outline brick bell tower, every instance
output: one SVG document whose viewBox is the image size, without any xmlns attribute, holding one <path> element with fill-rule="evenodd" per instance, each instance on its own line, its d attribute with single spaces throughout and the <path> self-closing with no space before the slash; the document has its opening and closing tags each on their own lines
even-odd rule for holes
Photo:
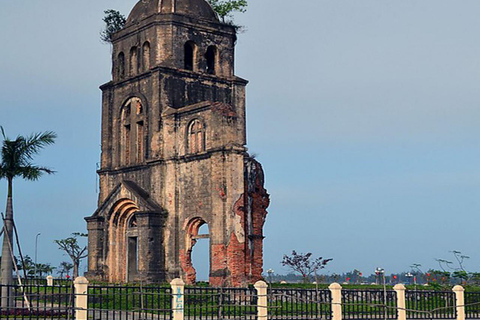
<svg viewBox="0 0 480 320">
<path fill-rule="evenodd" d="M 141 0 L 135 6 L 129 16 L 125 27 L 114 36 L 112 80 L 101 87 L 103 95 L 102 114 L 102 147 L 98 209 L 87 221 L 89 237 L 88 278 L 116 282 L 137 281 L 156 282 L 181 277 L 188 283 L 195 282 L 196 274 L 191 258 L 192 249 L 199 238 L 210 238 L 210 270 L 210 284 L 216 286 L 238 286 L 255 282 L 261 278 L 263 261 L 263 229 L 270 197 L 264 188 L 264 177 L 261 165 L 248 155 L 246 147 L 245 92 L 247 81 L 234 75 L 234 50 L 236 38 L 236 28 L 219 22 L 216 14 L 205 0 Z M 199 229 L 204 224 L 208 225 L 208 234 L 199 235 Z"/>
</svg>

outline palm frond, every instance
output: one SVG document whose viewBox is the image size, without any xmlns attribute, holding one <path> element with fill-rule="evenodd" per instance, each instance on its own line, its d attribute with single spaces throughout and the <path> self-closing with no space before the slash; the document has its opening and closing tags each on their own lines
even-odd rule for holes
<svg viewBox="0 0 480 320">
<path fill-rule="evenodd" d="M 8 139 L 5 134 L 5 132 L 3 126 L 0 126 L 0 130 L 5 141 L 6 140 Z"/>
<path fill-rule="evenodd" d="M 48 168 L 35 166 L 31 165 L 26 167 L 19 168 L 19 175 L 21 175 L 24 179 L 29 180 L 37 180 L 45 173 L 50 174 L 54 174 L 52 173 L 56 172 Z"/>
<path fill-rule="evenodd" d="M 5 133 L 3 127 L 0 127 L 4 140 L 1 149 L 0 178 L 13 178 L 20 176 L 28 180 L 36 180 L 45 173 L 50 174 L 55 172 L 49 168 L 37 166 L 32 164 L 33 156 L 46 146 L 54 143 L 57 136 L 54 132 L 49 131 L 41 133 L 36 133 L 26 137 L 19 135 L 14 141 L 8 138 Z"/>
<path fill-rule="evenodd" d="M 54 143 L 57 137 L 56 133 L 50 131 L 46 131 L 48 132 L 38 133 L 32 134 L 31 136 L 24 138 L 24 148 L 23 152 L 28 159 L 32 159 L 33 155 L 37 154 L 38 152 L 46 146 L 50 145 Z"/>
</svg>

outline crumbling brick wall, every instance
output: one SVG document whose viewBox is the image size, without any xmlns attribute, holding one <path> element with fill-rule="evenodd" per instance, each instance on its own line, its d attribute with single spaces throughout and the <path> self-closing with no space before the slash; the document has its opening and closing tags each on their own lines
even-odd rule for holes
<svg viewBox="0 0 480 320">
<path fill-rule="evenodd" d="M 263 258 L 263 228 L 270 199 L 264 187 L 264 177 L 261 165 L 247 154 L 246 142 L 245 89 L 248 81 L 234 75 L 234 49 L 237 37 L 234 26 L 221 23 L 205 0 L 176 0 L 176 6 L 165 11 L 159 9 L 169 2 L 156 0 L 138 2 L 130 15 L 126 26 L 115 35 L 112 44 L 113 79 L 101 87 L 103 93 L 102 114 L 102 148 L 98 210 L 87 219 L 89 234 L 89 277 L 93 280 L 122 281 L 167 281 L 180 276 L 188 283 L 196 282 L 196 272 L 191 257 L 200 225 L 209 224 L 210 240 L 210 284 L 216 286 L 241 286 L 261 279 Z M 129 203 L 128 218 L 138 218 L 136 230 L 127 228 L 127 220 L 117 203 Z M 195 44 L 196 54 L 191 68 L 186 68 L 186 42 Z M 212 73 L 206 69 L 208 62 L 205 53 L 213 46 L 218 53 Z M 118 223 L 113 221 L 114 217 L 124 215 L 125 219 Z M 129 238 L 131 246 L 125 244 L 125 236 Z M 128 63 L 133 58 L 138 63 Z"/>
</svg>

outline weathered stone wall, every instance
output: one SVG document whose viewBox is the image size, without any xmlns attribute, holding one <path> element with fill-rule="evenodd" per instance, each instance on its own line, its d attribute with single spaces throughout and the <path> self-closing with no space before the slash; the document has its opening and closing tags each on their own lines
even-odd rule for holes
<svg viewBox="0 0 480 320">
<path fill-rule="evenodd" d="M 234 27 L 219 23 L 208 11 L 203 0 L 176 0 L 181 8 L 202 7 L 202 18 L 195 18 L 197 13 L 188 14 L 145 12 L 159 7 L 142 1 L 133 10 L 126 27 L 114 37 L 112 57 L 112 81 L 102 86 L 102 148 L 98 210 L 87 219 L 89 234 L 89 278 L 113 281 L 164 281 L 181 276 L 188 284 L 196 281 L 196 273 L 190 257 L 202 224 L 208 224 L 210 243 L 210 283 L 217 286 L 228 285 L 243 285 L 260 279 L 262 271 L 263 229 L 269 199 L 263 184 L 263 172 L 259 163 L 250 158 L 246 152 L 245 103 L 245 88 L 247 81 L 234 76 L 234 48 L 236 36 Z M 185 69 L 186 42 L 194 42 L 192 70 Z M 206 52 L 211 45 L 215 47 L 214 72 L 207 68 Z"/>
</svg>

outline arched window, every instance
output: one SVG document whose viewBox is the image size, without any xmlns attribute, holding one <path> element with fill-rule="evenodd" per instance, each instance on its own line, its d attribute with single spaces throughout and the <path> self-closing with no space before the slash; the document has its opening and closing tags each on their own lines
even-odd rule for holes
<svg viewBox="0 0 480 320">
<path fill-rule="evenodd" d="M 120 52 L 118 56 L 117 63 L 117 75 L 119 79 L 123 79 L 125 76 L 125 56 L 123 52 Z"/>
<path fill-rule="evenodd" d="M 205 128 L 201 121 L 196 119 L 189 123 L 191 124 L 188 127 L 188 139 L 187 144 L 189 153 L 196 153 L 200 152 L 205 151 Z"/>
<path fill-rule="evenodd" d="M 120 165 L 129 165 L 133 163 L 141 163 L 145 160 L 146 144 L 146 134 L 144 124 L 144 106 L 139 98 L 134 97 L 129 99 L 122 108 L 121 116 L 122 122 L 121 120 L 122 140 L 120 145 L 121 155 Z"/>
<path fill-rule="evenodd" d="M 125 122 L 129 122 L 131 111 L 131 104 L 129 103 L 125 105 L 124 106 L 122 110 L 122 120 Z"/>
<path fill-rule="evenodd" d="M 130 61 L 129 65 L 130 71 L 130 75 L 136 75 L 138 72 L 138 51 L 137 47 L 132 47 L 130 51 Z"/>
<path fill-rule="evenodd" d="M 140 100 L 137 100 L 136 103 L 136 114 L 139 115 L 143 113 L 143 107 Z"/>
<path fill-rule="evenodd" d="M 207 49 L 205 56 L 206 60 L 206 72 L 210 74 L 215 74 L 216 70 L 216 66 L 217 48 L 214 46 L 209 46 Z"/>
<path fill-rule="evenodd" d="M 137 222 L 136 215 L 133 215 L 130 219 L 128 223 L 128 228 L 133 228 L 137 227 Z"/>
<path fill-rule="evenodd" d="M 184 69 L 193 71 L 195 66 L 195 60 L 196 46 L 194 42 L 193 41 L 189 41 L 185 43 L 184 48 Z"/>
<path fill-rule="evenodd" d="M 143 58 L 143 67 L 144 71 L 146 71 L 150 69 L 150 58 L 151 60 L 150 53 L 150 44 L 148 41 L 144 43 L 142 48 Z"/>
</svg>

